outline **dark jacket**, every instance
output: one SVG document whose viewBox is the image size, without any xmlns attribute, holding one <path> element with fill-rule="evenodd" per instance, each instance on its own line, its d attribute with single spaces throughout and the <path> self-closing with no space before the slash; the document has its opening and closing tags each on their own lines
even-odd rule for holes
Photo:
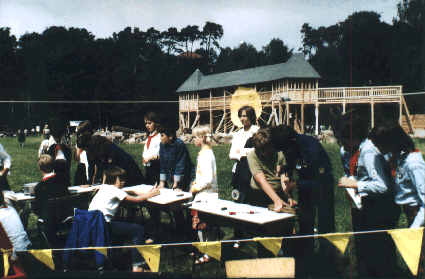
<svg viewBox="0 0 425 279">
<path fill-rule="evenodd" d="M 192 162 L 188 151 L 186 146 L 183 141 L 177 138 L 172 143 L 168 144 L 160 144 L 160 179 L 174 181 L 175 178 L 180 179 L 179 186 L 182 190 L 186 191 L 189 189 L 193 174 L 194 167 Z"/>
</svg>

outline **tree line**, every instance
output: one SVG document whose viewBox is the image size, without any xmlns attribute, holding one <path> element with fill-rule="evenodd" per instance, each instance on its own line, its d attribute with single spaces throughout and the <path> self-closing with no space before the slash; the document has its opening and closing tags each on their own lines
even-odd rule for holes
<svg viewBox="0 0 425 279">
<path fill-rule="evenodd" d="M 218 23 L 206 22 L 202 28 L 196 25 L 189 25 L 179 30 L 173 26 L 162 32 L 153 28 L 145 30 L 129 27 L 106 38 L 95 38 L 91 32 L 83 28 L 49 27 L 41 33 L 26 33 L 18 39 L 11 34 L 8 27 L 0 27 L 0 100 L 36 101 L 47 101 L 108 100 L 110 104 L 63 104 L 1 103 L 0 124 L 15 128 L 42 123 L 49 118 L 58 116 L 71 120 L 89 119 L 99 126 L 118 125 L 141 129 L 143 113 L 148 109 L 160 109 L 176 120 L 178 107 L 175 103 L 126 104 L 113 102 L 125 100 L 166 101 L 178 101 L 176 90 L 197 67 L 205 74 L 217 73 L 258 66 L 285 62 L 294 52 L 279 38 L 274 38 L 258 51 L 251 43 L 243 43 L 233 48 L 220 46 L 220 40 L 224 33 L 223 27 Z M 355 12 L 342 22 L 330 26 L 314 28 L 305 22 L 300 31 L 303 39 L 302 52 L 323 78 L 319 86 L 349 86 L 402 84 L 405 91 L 423 90 L 425 83 L 425 7 L 424 0 L 402 0 L 398 6 L 398 16 L 391 25 L 381 21 L 380 15 L 374 12 Z M 414 112 L 425 108 L 420 99 L 412 104 Z"/>
</svg>

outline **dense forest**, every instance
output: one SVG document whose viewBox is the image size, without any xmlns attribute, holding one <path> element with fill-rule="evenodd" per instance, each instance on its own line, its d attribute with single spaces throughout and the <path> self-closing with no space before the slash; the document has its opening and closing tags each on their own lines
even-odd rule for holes
<svg viewBox="0 0 425 279">
<path fill-rule="evenodd" d="M 175 90 L 197 67 L 205 74 L 215 73 L 284 62 L 295 52 L 302 52 L 322 77 L 320 87 L 334 86 L 403 85 L 404 92 L 425 91 L 425 0 L 403 0 L 397 5 L 398 17 L 390 24 L 383 22 L 376 12 L 365 11 L 353 13 L 343 21 L 330 26 L 311 27 L 307 20 L 300 30 L 303 40 L 301 49 L 289 49 L 282 38 L 274 38 L 259 51 L 250 43 L 243 43 L 233 48 L 220 46 L 220 39 L 224 33 L 222 25 L 207 21 L 203 27 L 192 25 L 179 29 L 171 27 L 164 31 L 128 27 L 108 38 L 97 38 L 88 30 L 79 28 L 49 27 L 41 33 L 26 33 L 18 39 L 12 35 L 8 27 L 0 27 L 0 125 L 15 128 L 44 123 L 49 118 L 58 116 L 71 120 L 81 120 L 90 119 L 100 126 L 120 125 L 135 128 L 143 128 L 141 118 L 145 110 L 158 108 L 177 119 L 177 103 L 155 103 L 143 104 L 113 103 L 126 100 L 161 101 L 176 101 L 178 97 Z M 424 113 L 425 102 L 421 96 L 407 98 L 411 113 Z M 19 103 L 19 101 L 79 101 L 112 101 L 104 104 L 82 103 Z"/>
</svg>

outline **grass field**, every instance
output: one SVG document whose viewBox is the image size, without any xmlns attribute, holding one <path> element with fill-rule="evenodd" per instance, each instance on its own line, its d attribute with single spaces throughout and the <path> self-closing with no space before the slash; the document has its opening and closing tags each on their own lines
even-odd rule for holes
<svg viewBox="0 0 425 279">
<path fill-rule="evenodd" d="M 40 173 L 36 166 L 38 148 L 41 141 L 41 137 L 27 137 L 24 149 L 20 148 L 16 138 L 1 138 L 0 142 L 12 158 L 12 165 L 11 172 L 8 179 L 13 191 L 21 191 L 23 183 L 35 182 L 40 180 Z M 230 187 L 232 162 L 228 158 L 230 145 L 220 145 L 213 148 L 216 158 L 219 189 L 219 196 L 223 199 L 230 199 L 231 185 Z M 335 189 L 335 206 L 336 228 L 336 232 L 344 232 L 351 231 L 351 221 L 349 204 L 344 195 L 344 191 L 340 189 Z M 191 265 L 190 259 L 182 258 L 176 260 L 181 262 L 176 265 L 173 251 L 165 251 L 161 258 L 161 268 L 170 271 L 174 269 L 179 272 L 190 272 Z M 343 174 L 339 156 L 339 147 L 334 144 L 323 144 L 330 157 L 333 168 L 333 172 L 336 182 Z M 210 266 L 197 275 L 206 277 L 222 276 L 222 265 L 218 263 L 209 263 Z M 133 156 L 140 165 L 140 160 L 142 152 L 142 145 L 133 144 L 120 146 Z M 28 228 L 29 233 L 35 248 L 43 248 L 39 247 L 38 235 L 35 228 L 35 216 L 31 216 Z M 196 163 L 196 156 L 199 149 L 192 145 L 188 146 L 192 160 Z M 353 245 L 351 241 L 345 257 L 349 262 L 353 263 L 352 250 Z M 425 140 L 416 140 L 417 147 L 423 152 L 425 151 Z M 228 239 L 232 237 L 232 230 L 228 229 L 224 229 L 224 238 Z M 353 267 L 349 265 L 345 267 L 344 277 L 350 277 L 350 271 Z M 405 227 L 407 223 L 403 215 L 399 223 L 399 227 Z M 401 260 L 400 262 L 401 267 L 409 274 Z M 248 247 L 247 253 L 252 253 L 252 247 Z M 77 164 L 73 161 L 72 172 Z M 171 267 L 165 265 L 173 263 Z"/>
</svg>

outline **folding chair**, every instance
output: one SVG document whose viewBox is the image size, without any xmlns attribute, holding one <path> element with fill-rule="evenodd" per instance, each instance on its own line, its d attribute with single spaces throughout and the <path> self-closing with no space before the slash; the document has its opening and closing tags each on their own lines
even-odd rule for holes
<svg viewBox="0 0 425 279">
<path fill-rule="evenodd" d="M 70 196 L 66 196 L 48 199 L 46 203 L 43 203 L 42 208 L 40 208 L 40 215 L 37 221 L 37 227 L 39 234 L 48 248 L 60 248 L 64 247 L 66 241 L 66 237 L 71 228 L 75 208 L 80 207 L 81 197 L 77 195 L 72 195 Z"/>
</svg>

